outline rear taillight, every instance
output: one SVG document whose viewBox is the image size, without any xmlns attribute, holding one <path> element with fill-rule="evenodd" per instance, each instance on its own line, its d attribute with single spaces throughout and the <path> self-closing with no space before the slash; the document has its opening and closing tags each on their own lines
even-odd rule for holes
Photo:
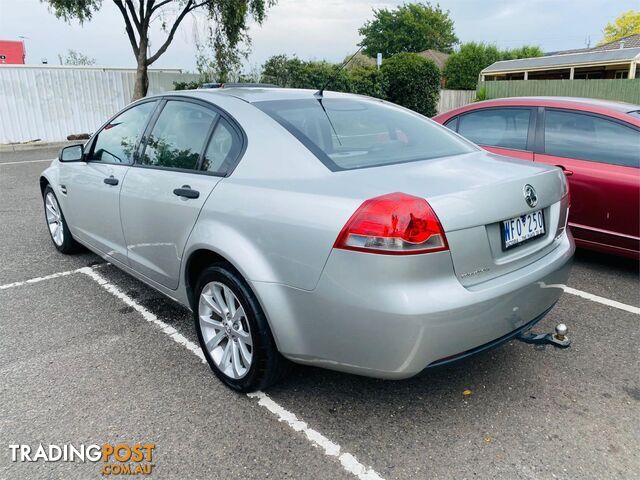
<svg viewBox="0 0 640 480">
<path fill-rule="evenodd" d="M 335 243 L 334 248 L 353 250 L 373 253 L 402 255 L 427 253 L 448 250 L 448 246 L 444 231 L 440 222 L 433 210 L 425 199 L 402 193 L 391 193 L 365 201 L 352 216 L 342 230 Z"/>
</svg>

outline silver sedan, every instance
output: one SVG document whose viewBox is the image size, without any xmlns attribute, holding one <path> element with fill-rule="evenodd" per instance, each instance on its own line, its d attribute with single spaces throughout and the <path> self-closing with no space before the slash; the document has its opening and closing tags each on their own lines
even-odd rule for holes
<svg viewBox="0 0 640 480">
<path fill-rule="evenodd" d="M 267 388 L 286 372 L 289 361 L 386 379 L 401 379 L 493 347 L 532 327 L 551 309 L 561 295 L 575 246 L 566 225 L 569 206 L 568 186 L 560 169 L 491 154 L 421 115 L 379 100 L 347 94 L 271 88 L 233 88 L 168 93 L 134 102 L 103 125 L 85 145 L 66 147 L 40 177 L 46 220 L 54 246 L 65 254 L 84 246 L 192 311 L 199 340 L 212 371 L 228 386 L 241 392 Z"/>
</svg>

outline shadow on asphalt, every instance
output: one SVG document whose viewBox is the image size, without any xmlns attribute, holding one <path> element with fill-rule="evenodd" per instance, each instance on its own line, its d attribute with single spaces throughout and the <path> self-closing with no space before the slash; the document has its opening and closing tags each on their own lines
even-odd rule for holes
<svg viewBox="0 0 640 480">
<path fill-rule="evenodd" d="M 581 264 L 597 270 L 605 270 L 613 268 L 636 276 L 640 276 L 640 262 L 636 260 L 619 256 L 586 250 L 578 248 L 576 251 L 574 258 L 575 264 Z"/>
</svg>

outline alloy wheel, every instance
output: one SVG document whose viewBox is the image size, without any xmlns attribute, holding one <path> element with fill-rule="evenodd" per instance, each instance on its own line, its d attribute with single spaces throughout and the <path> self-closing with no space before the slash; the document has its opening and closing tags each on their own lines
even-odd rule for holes
<svg viewBox="0 0 640 480">
<path fill-rule="evenodd" d="M 45 197 L 45 204 L 46 218 L 52 239 L 57 246 L 62 246 L 64 239 L 64 231 L 63 220 L 57 200 L 54 194 L 49 191 Z"/>
<path fill-rule="evenodd" d="M 228 286 L 220 282 L 214 281 L 205 285 L 200 295 L 198 310 L 200 328 L 206 348 L 218 369 L 228 377 L 234 379 L 239 379 L 245 376 L 251 367 L 253 355 L 253 345 L 249 323 L 245 311 L 237 297 Z"/>
</svg>

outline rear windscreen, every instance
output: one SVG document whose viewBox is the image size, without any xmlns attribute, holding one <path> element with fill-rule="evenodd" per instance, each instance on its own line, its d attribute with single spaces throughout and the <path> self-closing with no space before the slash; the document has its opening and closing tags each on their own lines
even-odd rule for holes
<svg viewBox="0 0 640 480">
<path fill-rule="evenodd" d="M 411 111 L 378 101 L 361 99 L 318 99 L 283 100 L 256 102 L 255 106 L 276 120 L 313 152 L 330 170 L 337 171 L 410 162 L 466 153 L 474 151 L 476 147 L 443 127 Z"/>
</svg>

